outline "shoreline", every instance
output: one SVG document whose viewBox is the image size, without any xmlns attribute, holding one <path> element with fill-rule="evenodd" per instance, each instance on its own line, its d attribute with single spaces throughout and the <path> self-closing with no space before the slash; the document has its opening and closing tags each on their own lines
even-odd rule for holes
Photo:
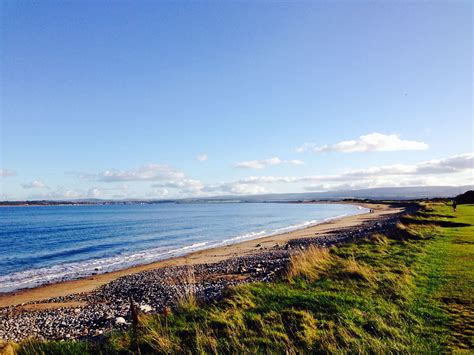
<svg viewBox="0 0 474 355">
<path fill-rule="evenodd" d="M 255 232 L 249 232 L 245 234 L 234 237 L 229 237 L 222 241 L 213 241 L 197 242 L 191 245 L 187 245 L 181 246 L 176 249 L 160 254 L 154 259 L 144 262 L 137 261 L 126 264 L 122 264 L 115 268 L 107 269 L 107 265 L 103 267 L 98 267 L 88 273 L 78 274 L 69 276 L 69 275 L 52 279 L 36 285 L 21 287 L 15 289 L 4 291 L 0 291 L 0 300 L 3 295 L 17 294 L 25 291 L 66 282 L 90 278 L 99 277 L 103 275 L 123 271 L 130 270 L 137 267 L 150 265 L 191 255 L 203 251 L 212 250 L 237 244 L 254 241 L 283 234 L 294 232 L 344 218 L 361 214 L 367 214 L 369 209 L 358 204 L 345 203 L 340 204 L 348 204 L 359 208 L 359 211 L 352 215 L 347 214 L 343 214 L 318 220 L 305 221 L 299 224 L 295 224 L 282 227 L 270 232 L 263 231 Z M 128 254 L 121 257 L 127 258 Z M 2 307 L 0 302 L 0 308 Z"/>
<path fill-rule="evenodd" d="M 88 293 L 121 277 L 171 266 L 186 266 L 215 263 L 235 257 L 249 256 L 263 250 L 267 250 L 277 245 L 280 246 L 293 239 L 323 236 L 345 228 L 354 227 L 369 221 L 373 221 L 384 216 L 401 212 L 404 208 L 381 204 L 359 203 L 355 205 L 373 210 L 373 214 L 369 212 L 337 218 L 303 228 L 281 233 L 243 241 L 236 243 L 191 252 L 191 253 L 142 265 L 138 265 L 110 272 L 69 280 L 60 281 L 31 288 L 27 288 L 0 294 L 0 308 L 9 307 L 27 303 L 44 301 L 51 298 L 68 296 L 80 293 Z"/>
</svg>

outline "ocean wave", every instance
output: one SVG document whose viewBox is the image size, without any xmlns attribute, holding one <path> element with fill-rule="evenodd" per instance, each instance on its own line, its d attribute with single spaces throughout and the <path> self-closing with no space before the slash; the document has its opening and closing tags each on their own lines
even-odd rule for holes
<svg viewBox="0 0 474 355">
<path fill-rule="evenodd" d="M 209 242 L 200 242 L 168 250 L 161 248 L 152 249 L 127 255 L 119 255 L 107 258 L 90 260 L 76 263 L 65 263 L 43 268 L 31 269 L 0 276 L 0 292 L 8 292 L 22 288 L 29 288 L 58 281 L 74 279 L 99 273 L 103 273 L 143 264 L 183 255 L 197 250 L 204 249 Z"/>
<path fill-rule="evenodd" d="M 231 244 L 239 241 L 255 239 L 259 237 L 266 236 L 266 230 L 261 230 L 263 231 L 244 233 L 246 234 L 241 235 L 228 239 L 226 239 L 222 241 L 217 243 L 218 244 Z"/>
</svg>

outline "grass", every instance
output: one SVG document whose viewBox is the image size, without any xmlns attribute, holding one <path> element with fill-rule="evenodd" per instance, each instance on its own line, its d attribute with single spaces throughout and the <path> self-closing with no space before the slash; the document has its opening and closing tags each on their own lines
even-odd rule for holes
<svg viewBox="0 0 474 355">
<path fill-rule="evenodd" d="M 229 290 L 223 300 L 217 303 L 200 307 L 190 293 L 180 305 L 179 309 L 166 315 L 142 316 L 135 341 L 131 332 L 110 333 L 104 342 L 41 342 L 29 341 L 16 345 L 14 351 L 20 354 L 55 353 L 62 354 L 97 353 L 232 353 L 238 352 L 257 353 L 280 353 L 323 352 L 350 353 L 354 352 L 375 353 L 397 352 L 408 353 L 472 352 L 474 329 L 474 205 L 461 205 L 455 214 L 449 206 L 441 204 L 425 204 L 422 212 L 404 219 L 393 232 L 386 235 L 377 233 L 359 242 L 326 249 L 312 248 L 293 257 L 286 277 L 278 282 L 240 285 Z"/>
</svg>

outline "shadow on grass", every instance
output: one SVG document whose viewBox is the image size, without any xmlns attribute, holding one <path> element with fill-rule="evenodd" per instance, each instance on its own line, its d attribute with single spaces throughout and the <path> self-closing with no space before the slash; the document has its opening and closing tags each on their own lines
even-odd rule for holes
<svg viewBox="0 0 474 355">
<path fill-rule="evenodd" d="M 439 226 L 445 228 L 467 227 L 471 226 L 471 224 L 459 222 L 443 221 L 436 220 L 416 219 L 408 217 L 402 217 L 400 220 L 404 223 L 409 224 L 424 225 L 428 225 Z"/>
<path fill-rule="evenodd" d="M 457 217 L 451 215 L 437 214 L 432 214 L 420 212 L 417 214 L 421 217 L 426 218 L 434 217 L 439 218 L 446 218 L 453 219 Z"/>
</svg>

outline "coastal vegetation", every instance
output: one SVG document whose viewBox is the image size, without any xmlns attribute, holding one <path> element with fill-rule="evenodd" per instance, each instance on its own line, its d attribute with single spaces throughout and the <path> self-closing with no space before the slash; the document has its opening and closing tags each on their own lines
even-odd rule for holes
<svg viewBox="0 0 474 355">
<path fill-rule="evenodd" d="M 468 352 L 474 350 L 474 205 L 459 205 L 456 212 L 446 203 L 423 203 L 419 212 L 413 215 L 402 217 L 396 228 L 384 234 L 377 232 L 357 242 L 344 244 L 326 249 L 312 247 L 293 256 L 284 276 L 278 282 L 243 284 L 229 289 L 223 299 L 215 303 L 203 305 L 191 292 L 184 294 L 177 310 L 169 310 L 159 315 L 138 315 L 134 325 L 127 331 L 114 331 L 100 340 L 78 341 L 42 341 L 30 340 L 4 346 L 4 351 L 21 354 L 145 353 L 231 353 L 370 352 L 383 353 L 388 352 L 433 353 L 463 351 Z"/>
</svg>

